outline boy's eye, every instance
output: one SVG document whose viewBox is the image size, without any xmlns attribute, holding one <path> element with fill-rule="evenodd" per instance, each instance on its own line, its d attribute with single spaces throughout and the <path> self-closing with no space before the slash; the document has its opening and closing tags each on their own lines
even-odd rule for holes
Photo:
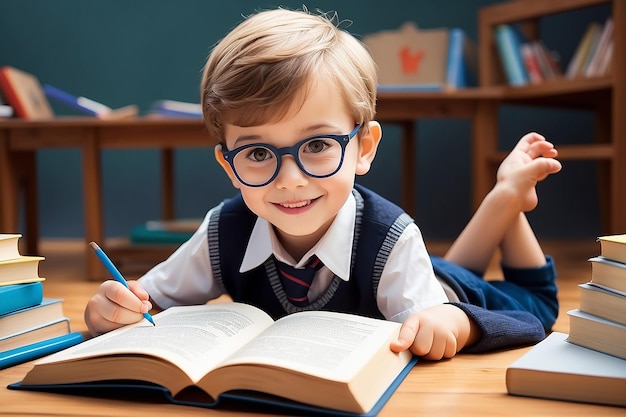
<svg viewBox="0 0 626 417">
<path fill-rule="evenodd" d="M 272 157 L 272 153 L 266 148 L 260 147 L 256 148 L 252 148 L 248 151 L 247 156 L 247 158 L 252 160 L 255 161 L 263 161 L 271 158 Z"/>
<path fill-rule="evenodd" d="M 316 139 L 310 141 L 306 143 L 304 147 L 304 151 L 310 153 L 319 153 L 323 151 L 329 146 L 328 143 L 321 139 Z"/>
</svg>

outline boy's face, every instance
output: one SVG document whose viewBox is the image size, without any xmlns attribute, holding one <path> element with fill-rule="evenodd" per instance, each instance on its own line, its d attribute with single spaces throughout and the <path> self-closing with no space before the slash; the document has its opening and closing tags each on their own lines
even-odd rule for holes
<svg viewBox="0 0 626 417">
<path fill-rule="evenodd" d="M 354 184 L 355 174 L 362 175 L 368 172 L 381 136 L 380 126 L 375 122 L 371 122 L 370 129 L 363 129 L 359 138 L 355 137 L 347 144 L 343 163 L 338 172 L 327 178 L 313 178 L 301 171 L 293 157 L 289 155 L 282 157 L 282 164 L 275 179 L 268 184 L 260 187 L 250 187 L 240 182 L 223 156 L 218 146 L 215 151 L 216 158 L 228 175 L 235 187 L 240 189 L 245 203 L 257 215 L 265 219 L 273 225 L 280 240 L 288 251 L 292 248 L 311 248 L 326 231 L 350 194 Z M 311 88 L 302 106 L 292 111 L 282 120 L 276 123 L 247 127 L 226 124 L 224 141 L 226 149 L 231 150 L 249 144 L 267 144 L 277 148 L 289 147 L 308 137 L 324 134 L 346 135 L 355 128 L 355 122 L 334 85 L 328 82 L 317 82 Z"/>
</svg>

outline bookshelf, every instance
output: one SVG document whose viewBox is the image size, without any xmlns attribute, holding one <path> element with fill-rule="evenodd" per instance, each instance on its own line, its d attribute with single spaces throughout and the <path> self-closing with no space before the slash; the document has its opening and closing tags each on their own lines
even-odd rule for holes
<svg viewBox="0 0 626 417">
<path fill-rule="evenodd" d="M 493 87 L 498 86 L 502 88 L 502 104 L 511 104 L 529 106 L 585 109 L 594 112 L 594 136 L 591 142 L 583 144 L 565 144 L 558 147 L 560 160 L 592 160 L 597 162 L 598 168 L 600 209 L 603 233 L 624 233 L 626 229 L 626 173 L 626 115 L 626 0 L 513 0 L 483 8 L 478 12 L 480 87 Z M 532 40 L 542 39 L 538 24 L 543 17 L 560 13 L 602 5 L 609 4 L 614 23 L 614 47 L 610 75 L 599 77 L 560 78 L 545 81 L 539 84 L 516 87 L 508 86 L 503 75 L 494 37 L 494 26 L 501 24 L 519 24 L 525 36 Z M 479 166 L 474 173 L 476 180 L 475 201 L 485 195 L 492 186 L 497 165 L 506 154 L 498 151 L 497 127 L 493 127 L 497 134 L 488 136 L 474 151 Z M 580 33 L 571 33 L 572 42 L 578 42 Z M 497 120 L 497 105 L 492 110 L 494 125 Z"/>
</svg>

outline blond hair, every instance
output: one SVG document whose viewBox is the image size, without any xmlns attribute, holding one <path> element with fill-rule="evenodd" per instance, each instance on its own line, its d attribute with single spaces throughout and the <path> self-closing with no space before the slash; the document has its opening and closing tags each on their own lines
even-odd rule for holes
<svg viewBox="0 0 626 417">
<path fill-rule="evenodd" d="M 225 123 L 241 126 L 253 126 L 280 120 L 305 100 L 308 87 L 315 81 L 332 82 L 339 92 L 355 122 L 367 127 L 367 123 L 373 119 L 375 112 L 377 78 L 375 63 L 361 42 L 347 32 L 339 28 L 336 14 L 312 14 L 306 10 L 298 11 L 281 9 L 258 12 L 247 18 L 223 38 L 214 48 L 205 65 L 201 86 L 201 102 L 204 120 L 210 135 L 214 140 L 223 141 L 223 131 Z"/>
</svg>

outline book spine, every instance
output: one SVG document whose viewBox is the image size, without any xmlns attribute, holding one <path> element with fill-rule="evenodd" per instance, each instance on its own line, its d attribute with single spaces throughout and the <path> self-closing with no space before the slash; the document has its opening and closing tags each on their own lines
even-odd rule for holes
<svg viewBox="0 0 626 417">
<path fill-rule="evenodd" d="M 442 86 L 439 84 L 406 84 L 398 85 L 387 84 L 383 85 L 379 85 L 377 90 L 380 92 L 437 92 L 442 90 Z"/>
<path fill-rule="evenodd" d="M 580 311 L 600 317 L 622 325 L 626 326 L 626 294 L 613 291 L 610 288 L 590 283 L 578 285 L 581 290 L 579 309 Z"/>
<path fill-rule="evenodd" d="M 77 97 L 58 88 L 47 84 L 42 87 L 46 96 L 90 115 L 97 116 L 112 110 L 104 105 L 84 97 Z"/>
<path fill-rule="evenodd" d="M 446 85 L 451 88 L 459 88 L 466 87 L 463 71 L 463 44 L 465 35 L 462 29 L 458 28 L 450 28 L 449 43 L 446 76 Z"/>
<path fill-rule="evenodd" d="M 626 359 L 626 346 L 622 343 L 626 338 L 626 326 L 586 313 L 578 310 L 578 315 L 568 311 L 570 322 L 570 332 L 567 340 L 575 344 L 582 346 L 624 359 Z M 601 334 L 606 337 L 597 337 Z M 596 331 L 591 330 L 592 328 Z"/>
<path fill-rule="evenodd" d="M 77 332 L 73 332 L 68 334 L 50 339 L 3 352 L 0 352 L 0 369 L 2 369 L 32 360 L 48 355 L 75 345 L 83 341 L 83 337 L 81 333 Z"/>
<path fill-rule="evenodd" d="M 40 304 L 43 299 L 43 286 L 41 282 L 33 282 L 35 283 L 22 284 L 18 284 L 0 287 L 0 316 Z"/>
<path fill-rule="evenodd" d="M 600 62 L 605 53 L 612 38 L 613 30 L 613 21 L 609 18 L 606 22 L 604 26 L 595 49 L 589 62 L 589 64 L 585 70 L 585 77 L 591 77 L 601 75 L 599 71 Z"/>
<path fill-rule="evenodd" d="M 577 75 L 585 76 L 590 65 L 593 59 L 593 57 L 598 47 L 603 30 L 601 26 L 598 26 L 598 29 L 594 32 L 589 44 L 588 49 L 579 69 Z"/>
<path fill-rule="evenodd" d="M 515 86 L 521 86 L 528 84 L 528 77 L 524 68 L 519 47 L 520 43 L 515 32 L 511 26 L 504 24 L 495 27 L 495 36 L 497 45 L 503 65 L 509 84 Z"/>
<path fill-rule="evenodd" d="M 540 84 L 543 80 L 543 76 L 539 64 L 537 57 L 534 52 L 532 44 L 525 43 L 520 46 L 520 50 L 522 58 L 530 80 L 531 84 Z"/>
<path fill-rule="evenodd" d="M 9 79 L 12 68 L 8 66 L 0 68 L 0 89 L 8 102 L 14 110 L 16 116 L 20 118 L 27 118 L 27 111 L 23 106 L 16 93 L 12 87 L 10 79 Z"/>
</svg>

